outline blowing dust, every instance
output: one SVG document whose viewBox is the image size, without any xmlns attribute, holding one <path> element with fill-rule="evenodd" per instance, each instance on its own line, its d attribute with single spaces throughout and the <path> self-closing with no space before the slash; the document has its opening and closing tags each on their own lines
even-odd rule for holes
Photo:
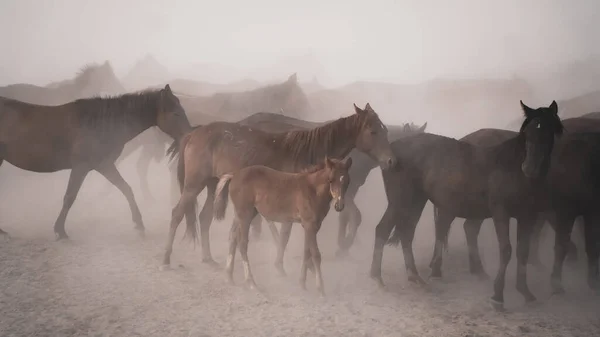
<svg viewBox="0 0 600 337">
<path fill-rule="evenodd" d="M 299 279 L 303 239 L 302 226 L 295 224 L 285 258 L 286 277 L 278 276 L 273 264 L 277 252 L 265 222 L 261 239 L 250 238 L 249 256 L 255 279 L 261 291 L 256 292 L 242 288 L 243 268 L 238 253 L 234 274 L 235 286 L 227 284 L 223 267 L 227 256 L 229 227 L 232 219 L 232 206 L 223 222 L 214 221 L 211 230 L 212 252 L 221 269 L 202 264 L 200 247 L 182 240 L 185 222 L 180 226 L 172 258 L 173 271 L 159 271 L 169 226 L 171 205 L 166 160 L 150 167 L 150 185 L 154 200 L 143 199 L 134 169 L 135 155 L 123 162 L 120 168 L 132 187 L 142 210 L 147 231 L 145 240 L 136 235 L 124 197 L 94 172 L 85 183 L 67 221 L 66 229 L 72 241 L 54 242 L 52 227 L 61 203 L 68 176 L 66 172 L 47 175 L 24 172 L 7 165 L 2 167 L 3 202 L 0 206 L 3 228 L 14 236 L 13 241 L 0 243 L 0 277 L 2 288 L 0 295 L 0 336 L 48 335 L 207 336 L 589 336 L 600 328 L 597 313 L 600 307 L 597 297 L 591 295 L 585 283 L 585 265 L 565 270 L 566 295 L 551 297 L 548 272 L 529 268 L 529 283 L 540 303 L 527 307 L 514 288 L 515 257 L 511 262 L 507 277 L 506 314 L 494 313 L 485 301 L 492 291 L 492 281 L 481 281 L 470 275 L 461 218 L 456 220 L 450 235 L 449 250 L 444 256 L 443 279 L 422 287 L 408 283 L 401 248 L 385 247 L 383 275 L 388 291 L 379 290 L 369 276 L 375 227 L 387 206 L 379 169 L 372 172 L 356 199 L 364 217 L 356 241 L 347 258 L 336 258 L 337 213 L 331 210 L 318 236 L 322 256 L 326 298 L 318 298 L 313 275 L 309 273 L 306 292 L 300 289 Z M 419 272 L 426 278 L 433 247 L 433 226 L 432 207 L 427 205 L 417 229 L 414 247 Z M 478 242 L 487 273 L 494 276 L 498 261 L 497 244 L 491 222 L 485 222 Z M 542 242 L 544 265 L 551 266 L 553 233 Z M 203 192 L 198 199 L 201 207 L 205 197 Z"/>
</svg>

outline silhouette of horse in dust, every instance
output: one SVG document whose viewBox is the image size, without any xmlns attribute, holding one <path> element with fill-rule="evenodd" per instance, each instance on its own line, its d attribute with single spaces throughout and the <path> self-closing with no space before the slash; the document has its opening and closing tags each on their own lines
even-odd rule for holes
<svg viewBox="0 0 600 337">
<path fill-rule="evenodd" d="M 583 134 L 582 136 L 570 137 L 563 136 L 556 145 L 553 155 L 551 170 L 549 176 L 562 181 L 571 180 L 565 173 L 572 173 L 567 170 L 566 154 L 558 150 L 572 147 L 569 142 L 582 142 L 581 138 L 587 139 L 593 136 L 584 135 L 591 132 L 600 132 L 600 120 L 586 117 L 564 119 L 562 123 L 567 135 L 575 133 Z M 572 260 L 577 261 L 577 249 L 574 243 L 569 240 L 571 232 L 569 231 L 566 238 L 559 238 L 560 230 L 556 229 L 559 219 L 553 210 L 540 212 L 532 233 L 530 254 L 531 264 L 541 266 L 539 251 L 539 241 L 543 227 L 546 221 L 556 230 L 556 238 L 567 240 L 567 255 L 570 255 Z M 479 253 L 477 239 L 484 219 L 466 219 L 463 225 L 468 244 L 470 272 L 486 279 L 488 277 L 483 267 Z M 461 140 L 478 146 L 494 146 L 511 138 L 515 137 L 516 133 L 512 131 L 499 129 L 481 129 L 462 138 Z M 438 256 L 438 252 L 434 251 L 432 263 L 432 277 L 441 277 L 441 270 L 442 260 L 440 255 L 436 262 L 434 256 Z M 436 233 L 448 233 L 449 228 L 442 228 L 447 224 L 436 221 Z M 581 196 L 577 194 L 583 205 L 592 201 L 586 200 L 591 196 Z M 583 186 L 578 190 L 573 186 L 570 187 L 579 193 L 590 190 Z M 569 215 L 575 214 L 585 216 L 582 210 L 573 210 Z M 444 241 L 448 238 L 436 237 L 436 241 Z M 589 157 L 596 156 L 600 154 L 591 152 Z M 583 223 L 586 228 L 595 224 Z M 569 201 L 566 206 L 559 203 L 559 208 L 569 206 Z M 585 163 L 586 157 L 582 153 L 582 159 Z M 574 153 L 578 153 L 584 151 L 580 149 Z M 589 236 L 586 231 L 586 243 Z M 582 149 L 591 147 L 587 144 Z M 570 160 L 575 157 L 570 153 Z M 590 281 L 592 288 L 595 281 Z M 587 165 L 594 165 L 593 161 Z M 558 164 L 561 169 L 556 169 Z M 563 291 L 558 287 L 558 292 Z M 439 211 L 434 209 L 435 214 Z M 446 225 L 450 226 L 452 221 Z M 436 214 L 435 218 L 440 217 Z"/>
<path fill-rule="evenodd" d="M 260 87 L 252 90 L 236 92 L 221 92 L 207 96 L 197 96 L 182 94 L 175 92 L 182 104 L 192 125 L 204 125 L 217 121 L 233 122 L 246 117 L 258 111 L 278 111 L 282 110 L 289 116 L 303 116 L 312 110 L 307 98 L 298 82 L 296 74 L 292 74 L 285 82 Z M 164 151 L 172 141 L 160 133 L 145 132 L 128 143 L 118 161 L 119 162 L 141 147 L 141 152 L 136 164 L 136 168 L 143 194 L 149 200 L 153 200 L 148 181 L 148 170 L 151 162 L 159 162 L 164 156 Z M 173 183 L 176 187 L 176 178 Z"/>
<path fill-rule="evenodd" d="M 96 170 L 121 191 L 128 201 L 136 229 L 143 235 L 144 225 L 131 188 L 119 173 L 114 163 L 122 151 L 124 144 L 149 127 L 156 126 L 176 139 L 191 129 L 184 110 L 168 85 L 161 90 L 132 93 L 114 97 L 80 99 L 60 106 L 42 106 L 0 97 L 0 164 L 5 160 L 17 167 L 28 171 L 49 173 L 67 169 L 71 169 L 69 180 L 61 211 L 54 225 L 54 230 L 59 240 L 68 238 L 64 226 L 67 215 L 87 174 L 92 170 Z"/>
<path fill-rule="evenodd" d="M 354 147 L 374 157 L 386 169 L 395 166 L 395 158 L 391 151 L 387 137 L 387 129 L 368 103 L 364 110 L 354 106 L 356 113 L 350 116 L 339 119 L 315 129 L 277 133 L 269 133 L 234 123 L 218 122 L 197 128 L 182 138 L 179 144 L 173 144 L 169 150 L 173 158 L 179 154 L 177 174 L 182 194 L 172 213 L 169 237 L 165 251 L 162 269 L 169 266 L 176 230 L 185 214 L 187 226 L 186 234 L 195 239 L 197 235 L 195 212 L 195 204 L 199 193 L 207 187 L 207 198 L 199 217 L 203 258 L 203 262 L 215 265 L 210 249 L 209 230 L 213 217 L 214 195 L 218 178 L 225 174 L 232 173 L 250 165 L 263 165 L 283 172 L 297 172 L 322 161 L 326 156 L 330 158 L 345 158 Z M 278 270 L 283 274 L 283 265 L 278 265 Z"/>
<path fill-rule="evenodd" d="M 349 154 L 354 163 L 350 169 L 351 180 L 346 193 L 345 202 L 346 206 L 339 216 L 338 247 L 337 256 L 346 255 L 353 243 L 362 218 L 360 211 L 354 201 L 359 189 L 365 182 L 370 172 L 378 166 L 377 162 L 367 155 L 358 150 L 354 149 Z M 325 123 L 311 122 L 271 113 L 256 113 L 238 122 L 240 124 L 270 132 L 277 132 L 308 129 L 317 127 Z M 291 233 L 291 224 L 283 225 L 279 234 L 274 224 L 270 221 L 269 226 L 272 234 L 278 246 L 277 264 L 283 264 L 283 254 Z M 412 134 L 424 132 L 427 123 L 419 127 L 411 123 L 402 125 L 385 125 L 388 129 L 388 140 L 393 141 Z M 260 236 L 261 228 L 261 217 L 256 217 L 252 223 L 252 227 L 256 236 Z M 348 231 L 348 224 L 351 225 Z"/>
<path fill-rule="evenodd" d="M 412 248 L 414 232 L 426 202 L 430 200 L 439 210 L 438 222 L 449 223 L 454 217 L 477 218 L 493 217 L 499 243 L 500 263 L 494 284 L 494 292 L 491 301 L 495 309 L 503 311 L 505 274 L 512 252 L 509 234 L 509 218 L 514 217 L 518 220 L 517 273 L 517 289 L 528 302 L 536 300 L 526 284 L 526 270 L 530 236 L 538 211 L 542 206 L 545 192 L 543 180 L 547 173 L 556 136 L 562 135 L 563 126 L 557 114 L 558 108 L 555 101 L 547 108 L 532 109 L 520 102 L 526 118 L 518 135 L 496 146 L 480 147 L 454 139 L 426 133 L 404 138 L 392 143 L 392 149 L 398 160 L 398 171 L 383 172 L 384 184 L 389 203 L 384 215 L 377 226 L 371 271 L 371 275 L 382 287 L 381 266 L 384 243 L 401 244 L 410 281 L 425 284 L 416 268 Z M 441 252 L 443 242 L 436 240 L 437 251 Z M 439 233 L 438 237 L 446 237 L 446 233 Z M 393 228 L 395 233 L 390 237 Z"/>
<path fill-rule="evenodd" d="M 239 242 L 244 269 L 246 284 L 252 288 L 256 287 L 250 267 L 247 253 L 249 229 L 253 218 L 259 214 L 270 222 L 301 223 L 305 232 L 304 253 L 300 281 L 301 286 L 306 289 L 307 268 L 315 273 L 317 290 L 324 296 L 324 289 L 321 268 L 321 254 L 318 247 L 317 235 L 323 220 L 329 212 L 331 201 L 335 200 L 334 207 L 339 213 L 344 207 L 344 196 L 350 180 L 348 170 L 352 164 L 352 157 L 342 161 L 325 157 L 324 163 L 297 173 L 289 173 L 275 170 L 265 166 L 252 166 L 246 167 L 232 174 L 224 174 L 217 185 L 214 209 L 215 219 L 223 220 L 230 194 L 235 210 L 235 218 L 231 228 L 229 252 L 226 269 L 229 282 L 233 283 L 233 269 L 236 249 Z"/>
<path fill-rule="evenodd" d="M 6 86 L 0 88 L 0 97 L 13 99 L 29 103 L 47 105 L 56 105 L 65 104 L 74 100 L 82 98 L 88 98 L 95 95 L 106 94 L 112 95 L 125 93 L 126 90 L 116 76 L 110 63 L 107 61 L 103 64 L 90 64 L 82 67 L 73 79 L 56 82 L 44 87 L 28 84 L 13 84 Z"/>
</svg>

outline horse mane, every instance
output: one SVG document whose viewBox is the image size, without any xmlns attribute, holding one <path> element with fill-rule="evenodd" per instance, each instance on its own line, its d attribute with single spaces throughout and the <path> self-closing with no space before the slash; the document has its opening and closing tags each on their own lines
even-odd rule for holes
<svg viewBox="0 0 600 337">
<path fill-rule="evenodd" d="M 308 174 L 316 172 L 321 170 L 325 168 L 325 164 L 324 162 L 320 162 L 320 163 L 312 165 L 309 166 L 301 170 L 299 173 L 308 173 Z"/>
<path fill-rule="evenodd" d="M 78 120 L 80 125 L 98 131 L 110 131 L 119 128 L 136 127 L 149 124 L 153 126 L 156 122 L 157 107 L 159 106 L 161 97 L 161 90 L 153 89 L 119 95 L 102 97 L 98 96 L 83 99 L 79 99 L 71 103 L 77 107 L 78 115 Z"/>
<path fill-rule="evenodd" d="M 346 143 L 348 138 L 355 138 L 355 134 L 357 130 L 362 129 L 367 122 L 369 115 L 365 114 L 354 114 L 348 117 L 344 117 L 319 127 L 308 130 L 296 130 L 278 134 L 281 148 L 286 152 L 290 154 L 293 160 L 297 162 L 302 161 L 308 163 L 314 163 L 321 160 L 335 149 L 339 148 L 339 145 Z"/>
</svg>

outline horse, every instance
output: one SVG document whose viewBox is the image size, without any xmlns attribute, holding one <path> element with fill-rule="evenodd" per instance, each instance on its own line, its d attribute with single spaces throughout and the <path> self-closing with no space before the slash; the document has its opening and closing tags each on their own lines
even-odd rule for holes
<svg viewBox="0 0 600 337">
<path fill-rule="evenodd" d="M 262 165 L 286 172 L 296 172 L 321 161 L 327 156 L 331 158 L 345 158 L 354 147 L 369 154 L 379 162 L 385 170 L 395 166 L 395 158 L 391 151 L 387 137 L 387 129 L 368 102 L 363 110 L 355 105 L 355 113 L 314 129 L 275 133 L 268 133 L 235 123 L 217 122 L 195 129 L 182 138 L 178 144 L 174 143 L 169 149 L 172 160 L 178 155 L 177 173 L 181 196 L 177 204 L 173 209 L 168 238 L 163 261 L 163 269 L 168 268 L 177 227 L 185 215 L 187 224 L 186 233 L 195 240 L 197 236 L 195 213 L 195 202 L 199 193 L 207 187 L 207 199 L 199 216 L 202 248 L 203 262 L 216 265 L 210 252 L 209 230 L 213 216 L 213 201 L 218 177 L 252 165 Z M 281 273 L 285 273 L 282 264 L 276 267 Z"/>
<path fill-rule="evenodd" d="M 36 105 L 8 98 L 0 98 L 0 164 L 5 160 L 17 167 L 29 171 L 45 173 L 71 169 L 69 180 L 61 211 L 54 225 L 54 231 L 58 239 L 68 239 L 65 229 L 66 217 L 88 173 L 92 170 L 97 171 L 121 191 L 128 201 L 135 227 L 142 236 L 144 232 L 144 224 L 131 188 L 119 173 L 114 163 L 124 147 L 124 144 L 149 127 L 156 126 L 176 139 L 191 129 L 184 110 L 167 84 L 164 89 L 126 94 L 113 97 L 97 97 L 77 100 L 63 105 L 55 106 Z"/>
<path fill-rule="evenodd" d="M 28 84 L 16 84 L 0 87 L 0 97 L 5 97 L 29 103 L 47 105 L 58 105 L 67 103 L 80 98 L 85 98 L 100 94 L 121 94 L 127 92 L 116 76 L 110 63 L 107 61 L 101 65 L 97 64 L 88 64 L 81 68 L 73 79 L 52 83 L 44 87 Z"/>
<path fill-rule="evenodd" d="M 525 117 L 518 135 L 496 146 L 480 147 L 451 138 L 425 133 L 403 138 L 392 143 L 392 149 L 398 161 L 397 170 L 383 172 L 384 187 L 388 198 L 388 206 L 376 229 L 375 242 L 370 274 L 382 288 L 381 265 L 384 245 L 401 243 L 409 280 L 421 284 L 426 284 L 417 272 L 412 249 L 414 231 L 428 199 L 439 209 L 439 223 L 445 223 L 457 216 L 468 218 L 482 218 L 493 217 L 500 248 L 500 264 L 494 283 L 494 293 L 490 300 L 495 310 L 503 310 L 505 274 L 512 252 L 509 234 L 509 217 L 516 217 L 518 222 L 517 273 L 517 289 L 528 302 L 536 300 L 526 284 L 526 271 L 530 233 L 541 202 L 544 191 L 542 182 L 547 173 L 555 139 L 562 134 L 563 127 L 557 113 L 559 108 L 554 100 L 549 107 L 532 109 L 520 101 Z M 436 251 L 440 252 L 445 242 L 436 241 Z M 437 237 L 447 237 L 444 232 Z"/>
<path fill-rule="evenodd" d="M 297 173 L 284 172 L 260 165 L 246 167 L 232 174 L 226 174 L 221 177 L 217 185 L 214 207 L 214 218 L 220 221 L 224 218 L 230 194 L 235 210 L 235 219 L 231 229 L 229 251 L 226 268 L 229 283 L 233 283 L 233 270 L 235 255 L 238 243 L 244 267 L 246 284 L 252 288 L 256 287 L 249 264 L 247 251 L 250 222 L 259 214 L 269 221 L 286 223 L 301 222 L 305 232 L 304 253 L 301 270 L 300 285 L 306 290 L 307 267 L 315 272 L 317 290 L 321 295 L 325 296 L 321 268 L 321 254 L 318 247 L 317 234 L 323 221 L 330 209 L 331 201 L 334 200 L 334 208 L 339 213 L 344 207 L 344 196 L 350 180 L 348 170 L 352 164 L 352 157 L 343 161 L 326 157 L 323 163 Z"/>
<path fill-rule="evenodd" d="M 479 253 L 477 239 L 479 233 L 484 219 L 466 219 L 463 224 L 469 252 L 469 260 L 470 272 L 478 276 L 483 279 L 487 279 L 488 276 L 483 267 Z M 484 146 L 494 146 L 516 136 L 516 132 L 507 130 L 486 128 L 474 132 L 460 139 L 473 145 Z M 541 262 L 539 254 L 539 241 L 544 224 L 548 221 L 552 225 L 556 224 L 556 215 L 551 211 L 544 211 L 539 214 L 531 236 L 531 249 L 529 258 L 531 264 L 541 267 Z M 562 120 L 562 123 L 567 133 L 581 133 L 596 132 L 600 131 L 600 119 L 577 117 Z M 442 261 L 441 256 L 437 259 L 437 263 L 433 263 L 437 254 L 434 251 L 432 262 L 430 266 L 432 269 L 431 277 L 440 278 L 442 274 L 441 269 Z M 577 261 L 577 248 L 573 242 L 569 240 L 568 247 L 568 255 L 572 261 Z M 449 228 L 437 228 L 442 225 L 435 219 L 436 227 L 436 233 L 448 233 Z M 438 209 L 434 205 L 434 218 L 439 218 Z M 444 242 L 447 238 L 435 238 Z M 449 227 L 454 219 L 448 223 Z"/>
</svg>

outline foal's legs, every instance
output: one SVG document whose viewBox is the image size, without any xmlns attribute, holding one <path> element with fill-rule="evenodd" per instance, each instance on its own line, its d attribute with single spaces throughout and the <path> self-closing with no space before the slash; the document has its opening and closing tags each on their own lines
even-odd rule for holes
<svg viewBox="0 0 600 337">
<path fill-rule="evenodd" d="M 10 235 L 5 231 L 1 229 L 0 230 L 0 235 L 3 236 L 6 240 L 10 239 Z M 3 157 L 4 154 L 1 152 L 3 152 L 3 148 L 4 147 L 0 146 L 0 155 L 3 155 L 0 158 L 0 166 L 1 166 L 4 160 Z"/>
<path fill-rule="evenodd" d="M 289 241 L 292 229 L 292 223 L 281 223 L 281 230 L 279 236 L 279 240 L 277 243 L 277 255 L 275 263 L 275 266 L 280 275 L 285 276 L 286 274 L 283 266 L 283 262 L 285 250 Z M 275 226 L 274 223 L 270 223 L 270 226 Z"/>
<path fill-rule="evenodd" d="M 239 215 L 236 216 L 239 227 L 237 232 L 238 236 L 238 240 L 240 247 L 240 253 L 242 261 L 244 267 L 245 277 L 245 282 L 248 287 L 252 289 L 256 289 L 256 284 L 253 277 L 249 263 L 248 254 L 249 232 L 250 228 L 250 224 L 253 218 L 257 213 L 255 209 L 247 210 L 241 211 Z"/>
<path fill-rule="evenodd" d="M 54 231 L 58 240 L 64 239 L 68 239 L 65 229 L 65 223 L 67 215 L 75 200 L 83 182 L 90 170 L 86 167 L 74 167 L 71 171 L 66 192 L 63 199 L 63 205 L 59 215 L 55 222 Z"/>
<path fill-rule="evenodd" d="M 219 180 L 215 178 L 210 178 L 206 184 L 206 188 L 207 194 L 205 203 L 199 215 L 202 250 L 203 257 L 201 262 L 216 266 L 217 264 L 214 260 L 211 253 L 210 240 L 210 234 L 209 232 L 213 217 L 213 209 L 215 196 L 216 186 Z"/>
<path fill-rule="evenodd" d="M 261 237 L 262 229 L 262 216 L 257 216 L 252 220 L 251 225 L 253 237 L 254 239 L 258 239 Z"/>
<path fill-rule="evenodd" d="M 229 284 L 233 284 L 233 272 L 235 257 L 235 253 L 236 253 L 239 235 L 239 220 L 236 214 L 230 230 L 229 239 L 230 242 L 229 247 L 229 254 L 227 259 L 226 268 L 225 267 Z"/>
<path fill-rule="evenodd" d="M 137 204 L 132 190 L 130 186 L 123 178 L 118 171 L 114 163 L 110 163 L 96 168 L 96 171 L 102 175 L 110 182 L 117 187 L 126 198 L 129 204 L 130 210 L 132 214 L 132 221 L 136 224 L 135 228 L 139 233 L 143 237 L 145 229 L 143 222 L 141 213 Z"/>
<path fill-rule="evenodd" d="M 320 251 L 318 247 L 317 236 L 320 224 L 315 222 L 302 223 L 305 230 L 304 258 L 302 265 L 300 283 L 302 288 L 306 290 L 306 284 L 307 270 L 311 263 L 314 268 L 317 289 L 321 296 L 325 296 L 322 274 L 321 267 L 321 263 L 322 259 Z M 312 261 L 308 262 L 310 258 Z"/>
</svg>

